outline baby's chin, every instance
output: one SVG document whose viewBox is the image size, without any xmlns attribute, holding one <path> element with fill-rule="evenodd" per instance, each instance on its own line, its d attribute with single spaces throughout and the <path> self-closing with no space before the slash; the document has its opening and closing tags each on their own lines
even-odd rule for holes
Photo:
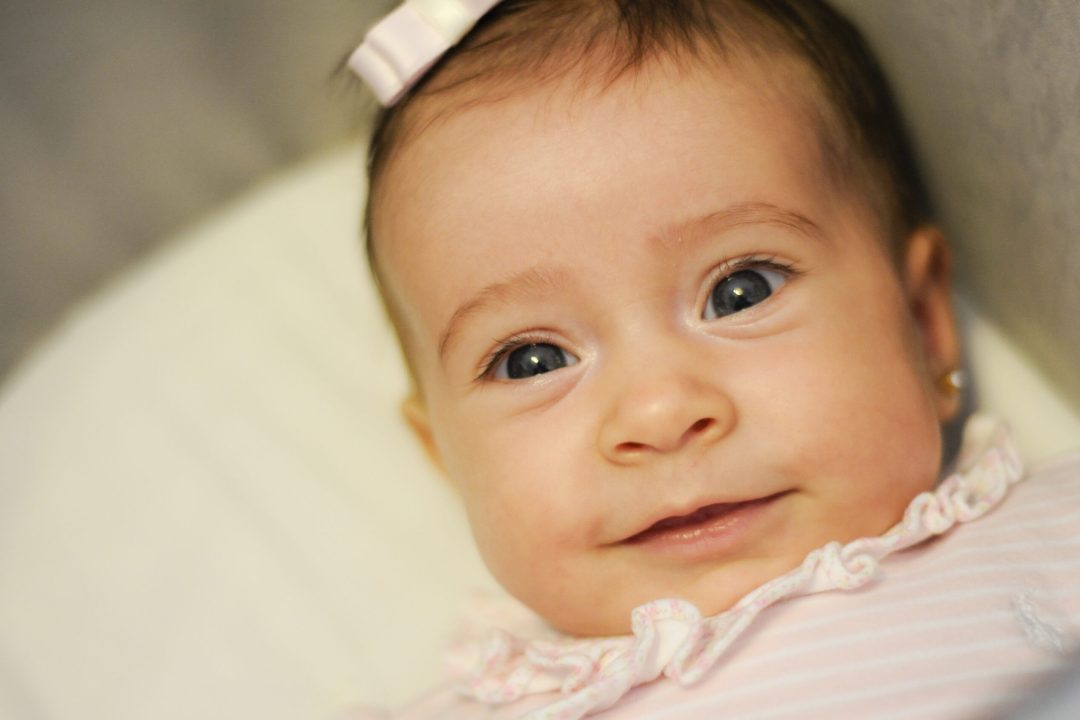
<svg viewBox="0 0 1080 720">
<path fill-rule="evenodd" d="M 763 559 L 740 568 L 722 567 L 705 570 L 683 582 L 670 584 L 656 583 L 651 590 L 638 590 L 621 596 L 602 589 L 596 590 L 601 599 L 589 603 L 561 604 L 546 611 L 533 608 L 548 625 L 561 633 L 581 637 L 606 637 L 632 634 L 632 614 L 634 609 L 657 600 L 678 599 L 692 603 L 705 618 L 718 615 L 730 609 L 747 594 L 763 584 L 798 566 L 805 557 L 806 552 L 796 551 L 787 557 Z"/>
<path fill-rule="evenodd" d="M 845 543 L 860 537 L 874 536 L 885 532 L 901 518 L 903 513 L 901 508 L 893 515 L 882 515 L 839 534 L 824 528 L 817 532 L 803 534 L 788 548 L 767 554 L 689 570 L 681 577 L 672 577 L 669 573 L 649 581 L 642 577 L 648 570 L 633 574 L 636 581 L 623 584 L 624 592 L 618 592 L 616 583 L 594 588 L 592 595 L 575 597 L 568 593 L 548 598 L 551 606 L 540 608 L 525 601 L 548 625 L 565 634 L 583 637 L 602 637 L 632 634 L 632 612 L 636 608 L 656 600 L 679 599 L 693 604 L 704 617 L 716 616 L 730 609 L 752 591 L 800 566 L 810 552 L 834 541 Z"/>
</svg>

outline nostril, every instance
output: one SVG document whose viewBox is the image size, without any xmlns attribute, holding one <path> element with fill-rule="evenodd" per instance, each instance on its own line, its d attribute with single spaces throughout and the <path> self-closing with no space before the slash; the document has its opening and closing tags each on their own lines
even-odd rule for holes
<svg viewBox="0 0 1080 720">
<path fill-rule="evenodd" d="M 714 421 L 710 418 L 702 418 L 697 421 L 689 428 L 688 433 L 691 434 L 698 434 L 707 429 Z"/>
<path fill-rule="evenodd" d="M 618 444 L 617 449 L 620 453 L 633 453 L 638 452 L 645 448 L 645 444 L 644 443 L 628 441 L 630 442 L 623 442 Z"/>
</svg>

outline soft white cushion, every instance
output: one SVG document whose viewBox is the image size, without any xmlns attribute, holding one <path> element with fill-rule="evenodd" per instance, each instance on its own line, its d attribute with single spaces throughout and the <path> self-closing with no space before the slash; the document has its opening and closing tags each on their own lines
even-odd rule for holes
<svg viewBox="0 0 1080 720">
<path fill-rule="evenodd" d="M 351 145 L 266 185 L 171 243 L 168 249 L 83 308 L 17 374 L 0 399 L 0 717 L 105 720 L 333 717 L 338 709 L 360 701 L 394 705 L 435 681 L 438 652 L 471 587 L 491 585 L 471 545 L 453 494 L 424 461 L 396 414 L 406 384 L 399 358 L 364 269 L 357 212 L 362 203 L 361 150 Z M 1080 443 L 1080 418 L 1056 397 L 995 329 L 968 309 L 964 316 L 983 406 L 1013 419 L 1028 457 L 1038 458 Z"/>
</svg>

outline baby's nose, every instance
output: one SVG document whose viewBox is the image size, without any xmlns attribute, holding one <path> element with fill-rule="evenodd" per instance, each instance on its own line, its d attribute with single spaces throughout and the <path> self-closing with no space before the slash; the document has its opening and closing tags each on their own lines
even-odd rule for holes
<svg viewBox="0 0 1080 720">
<path fill-rule="evenodd" d="M 612 389 L 614 397 L 603 420 L 599 440 L 601 452 L 611 461 L 620 464 L 636 464 L 657 456 L 710 445 L 727 435 L 735 424 L 736 412 L 730 397 L 717 384 L 702 376 L 683 372 L 676 368 L 660 368 L 637 380 Z"/>
</svg>

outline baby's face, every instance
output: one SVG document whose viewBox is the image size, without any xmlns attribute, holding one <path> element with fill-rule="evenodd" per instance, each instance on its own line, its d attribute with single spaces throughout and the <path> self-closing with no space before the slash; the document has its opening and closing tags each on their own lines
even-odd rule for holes
<svg viewBox="0 0 1080 720">
<path fill-rule="evenodd" d="M 481 553 L 501 584 L 558 628 L 580 634 L 625 634 L 633 606 L 662 597 L 686 597 L 708 615 L 724 610 L 746 592 L 798 564 L 808 551 L 829 541 L 878 534 L 897 521 L 910 498 L 934 485 L 939 465 L 939 419 L 951 410 L 930 381 L 952 340 L 945 280 L 922 270 L 937 249 L 931 236 L 914 243 L 911 278 L 895 269 L 871 212 L 827 176 L 814 124 L 789 93 L 714 70 L 676 72 L 656 65 L 593 94 L 551 87 L 463 110 L 425 130 L 402 149 L 385 176 L 374 225 L 385 279 L 396 304 L 421 392 L 410 416 L 459 490 Z"/>
</svg>

